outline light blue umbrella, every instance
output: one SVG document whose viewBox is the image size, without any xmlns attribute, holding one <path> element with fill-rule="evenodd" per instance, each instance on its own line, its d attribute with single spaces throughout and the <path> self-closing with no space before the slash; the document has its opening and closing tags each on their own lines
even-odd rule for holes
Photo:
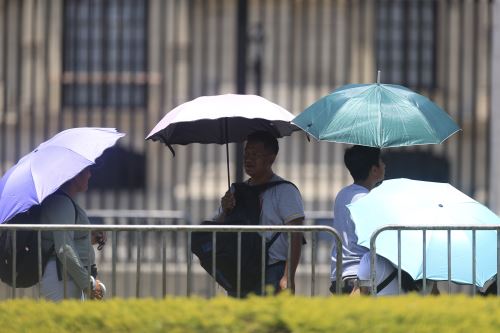
<svg viewBox="0 0 500 333">
<path fill-rule="evenodd" d="M 113 128 L 73 128 L 61 132 L 49 140 L 41 144 L 33 151 L 25 156 L 15 165 L 7 171 L 0 181 L 0 224 L 6 222 L 17 214 L 27 211 L 31 206 L 39 204 L 48 196 L 53 193 L 64 183 L 75 176 L 85 168 L 95 163 L 96 159 L 102 154 L 104 150 L 114 145 L 118 139 L 126 135 L 118 132 Z"/>
<path fill-rule="evenodd" d="M 473 224 L 500 225 L 500 218 L 485 206 L 472 199 L 449 184 L 402 179 L 386 180 L 364 197 L 348 206 L 355 224 L 359 244 L 368 248 L 370 247 L 370 238 L 375 230 L 385 225 L 469 225 Z M 451 280 L 458 283 L 473 284 L 472 263 L 472 231 L 451 231 Z M 426 236 L 426 278 L 436 280 L 448 280 L 448 249 L 447 230 L 428 230 Z M 476 231 L 476 285 L 481 287 L 497 273 L 497 238 L 496 231 Z M 423 231 L 401 231 L 401 267 L 415 279 L 423 279 Z M 376 251 L 397 266 L 398 262 L 397 231 L 392 230 L 380 232 L 376 242 Z"/>
<path fill-rule="evenodd" d="M 453 134 L 460 130 L 456 123 L 438 106 L 427 98 L 405 87 L 398 85 L 375 83 L 377 84 L 352 84 L 340 87 L 314 103 L 292 120 L 293 123 L 318 140 L 377 147 L 392 147 L 441 143 Z"/>
</svg>

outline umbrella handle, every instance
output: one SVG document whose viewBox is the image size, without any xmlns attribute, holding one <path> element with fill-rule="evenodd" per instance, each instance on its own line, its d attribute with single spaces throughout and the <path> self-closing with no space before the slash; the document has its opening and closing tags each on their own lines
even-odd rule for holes
<svg viewBox="0 0 500 333">
<path fill-rule="evenodd" d="M 229 119 L 225 118 L 225 128 L 226 154 L 227 168 L 228 186 L 228 191 L 230 188 L 230 172 L 229 161 L 229 157 L 228 138 L 228 120 Z"/>
<path fill-rule="evenodd" d="M 227 140 L 226 143 L 226 152 L 227 168 L 227 175 L 228 187 L 228 191 L 230 188 L 230 175 L 229 158 L 229 150 Z"/>
</svg>

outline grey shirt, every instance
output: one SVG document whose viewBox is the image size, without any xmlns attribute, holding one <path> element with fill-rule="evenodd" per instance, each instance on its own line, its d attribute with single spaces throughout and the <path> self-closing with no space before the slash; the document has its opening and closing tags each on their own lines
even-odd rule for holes
<svg viewBox="0 0 500 333">
<path fill-rule="evenodd" d="M 67 271 L 69 275 L 82 290 L 89 286 L 88 272 L 86 267 L 95 263 L 95 255 L 93 247 L 88 245 L 90 241 L 88 231 L 55 231 L 53 232 L 42 232 L 42 246 L 44 250 L 48 250 L 53 246 L 59 260 L 63 263 L 66 257 Z M 84 210 L 75 203 L 67 196 L 59 194 L 54 194 L 42 201 L 41 224 L 90 224 L 89 220 Z"/>
<path fill-rule="evenodd" d="M 284 183 L 270 188 L 261 194 L 261 201 L 262 203 L 260 221 L 261 225 L 283 225 L 287 224 L 293 220 L 305 217 L 302 199 L 299 190 L 292 184 Z M 269 250 L 269 264 L 281 261 L 286 261 L 288 252 L 288 240 L 287 233 L 281 233 L 277 240 L 273 243 Z M 266 241 L 270 241 L 274 235 L 274 232 L 265 232 Z M 280 181 L 284 179 L 274 174 L 270 182 Z"/>
</svg>

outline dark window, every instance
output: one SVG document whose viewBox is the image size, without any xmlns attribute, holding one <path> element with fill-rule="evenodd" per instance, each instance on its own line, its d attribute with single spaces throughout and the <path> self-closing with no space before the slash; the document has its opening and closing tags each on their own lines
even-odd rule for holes
<svg viewBox="0 0 500 333">
<path fill-rule="evenodd" d="M 436 26 L 437 4 L 436 0 L 409 1 L 405 0 L 378 0 L 377 5 L 377 65 L 381 73 L 381 83 L 396 83 L 415 88 L 424 88 L 431 89 L 435 87 L 436 79 Z"/>
<path fill-rule="evenodd" d="M 147 0 L 64 0 L 64 33 L 63 86 L 63 106 L 68 107 L 106 107 L 125 108 L 146 107 L 147 61 Z"/>
</svg>

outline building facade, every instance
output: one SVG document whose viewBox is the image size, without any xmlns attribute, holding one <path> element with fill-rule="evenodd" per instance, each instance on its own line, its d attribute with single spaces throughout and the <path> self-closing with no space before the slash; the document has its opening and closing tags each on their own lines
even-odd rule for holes
<svg viewBox="0 0 500 333">
<path fill-rule="evenodd" d="M 156 122 L 177 105 L 202 95 L 243 92 L 261 95 L 297 114 L 317 99 L 343 84 L 374 82 L 379 69 L 382 83 L 402 84 L 427 96 L 446 110 L 463 130 L 440 145 L 387 150 L 387 176 L 446 181 L 498 211 L 498 185 L 492 177 L 497 157 L 493 147 L 495 116 L 493 80 L 495 40 L 494 13 L 499 1 L 479 0 L 330 0 L 290 0 L 0 0 L 0 170 L 2 174 L 22 156 L 62 129 L 78 126 L 116 127 L 127 134 L 119 147 L 105 156 L 102 168 L 96 171 L 91 190 L 80 200 L 88 208 L 125 209 L 170 209 L 187 211 L 195 222 L 211 217 L 226 189 L 225 149 L 221 146 L 195 144 L 175 147 L 176 157 L 162 144 L 143 140 Z M 305 135 L 298 132 L 279 141 L 281 147 L 275 171 L 296 184 L 301 190 L 308 211 L 329 211 L 337 191 L 351 181 L 342 161 L 345 144 L 308 141 Z M 238 159 L 242 147 L 231 145 L 232 181 L 241 178 L 242 172 Z"/>
</svg>

